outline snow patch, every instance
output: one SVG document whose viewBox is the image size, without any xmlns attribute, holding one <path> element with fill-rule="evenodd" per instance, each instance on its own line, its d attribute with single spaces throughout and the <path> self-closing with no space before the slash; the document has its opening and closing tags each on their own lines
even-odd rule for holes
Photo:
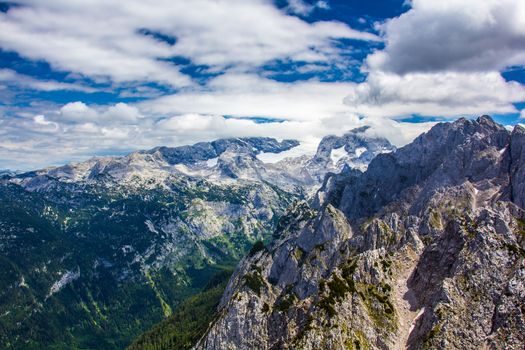
<svg viewBox="0 0 525 350">
<path fill-rule="evenodd" d="M 361 156 L 363 153 L 367 151 L 367 148 L 365 147 L 357 147 L 355 151 L 355 155 L 357 158 Z"/>
<path fill-rule="evenodd" d="M 345 157 L 349 155 L 348 154 L 344 148 L 346 147 L 344 145 L 340 147 L 332 149 L 330 153 L 330 159 L 331 159 L 333 164 L 337 164 L 339 161 L 340 160 Z"/>
<path fill-rule="evenodd" d="M 72 271 L 66 271 L 59 280 L 54 283 L 51 287 L 47 296 L 48 297 L 58 292 L 62 289 L 68 284 L 72 282 L 80 277 L 80 271 L 79 268 L 76 272 Z"/>
<path fill-rule="evenodd" d="M 133 251 L 134 250 L 132 246 L 130 245 L 125 245 L 121 247 L 121 251 L 125 254 L 127 254 Z"/>
<path fill-rule="evenodd" d="M 23 287 L 27 288 L 29 287 L 25 280 L 25 278 L 22 274 L 21 279 L 21 281 L 19 283 L 19 287 Z"/>
<path fill-rule="evenodd" d="M 256 158 L 264 163 L 271 164 L 277 163 L 287 158 L 292 158 L 299 157 L 305 155 L 313 156 L 315 153 L 317 148 L 318 140 L 310 140 L 302 142 L 297 146 L 285 151 L 278 153 L 264 152 L 257 154 Z"/>
<path fill-rule="evenodd" d="M 152 222 L 150 221 L 152 220 L 146 220 L 145 223 L 149 231 L 156 234 L 160 233 L 155 229 L 155 228 Z"/>
<path fill-rule="evenodd" d="M 206 161 L 206 165 L 209 167 L 213 167 L 216 166 L 219 158 L 217 157 L 209 159 Z"/>
</svg>

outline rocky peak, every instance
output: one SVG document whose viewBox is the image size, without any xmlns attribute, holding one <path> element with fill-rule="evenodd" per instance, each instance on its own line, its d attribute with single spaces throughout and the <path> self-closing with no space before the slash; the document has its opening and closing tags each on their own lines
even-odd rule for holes
<svg viewBox="0 0 525 350">
<path fill-rule="evenodd" d="M 195 348 L 200 349 L 342 349 L 500 348 L 522 349 L 525 339 L 525 318 L 522 307 L 525 303 L 525 256 L 523 186 L 525 165 L 524 128 L 516 127 L 512 133 L 485 116 L 473 120 L 460 119 L 452 123 L 438 124 L 410 144 L 392 153 L 378 155 L 363 174 L 357 171 L 326 177 L 316 211 L 304 204 L 296 205 L 278 226 L 273 244 L 245 259 L 230 281 L 218 311 L 218 318 Z"/>
<path fill-rule="evenodd" d="M 235 138 L 221 139 L 210 142 L 201 142 L 190 146 L 168 147 L 158 147 L 143 153 L 156 154 L 164 159 L 170 164 L 191 164 L 200 161 L 205 161 L 219 156 L 226 151 L 242 154 L 246 154 L 255 155 L 262 152 L 279 153 L 290 149 L 300 144 L 295 140 L 287 140 L 279 141 L 273 138 L 261 137 L 252 137 L 250 138 Z"/>
<path fill-rule="evenodd" d="M 416 200 L 418 193 L 429 193 L 441 187 L 458 185 L 468 181 L 481 184 L 485 180 L 501 181 L 497 173 L 503 176 L 510 160 L 507 150 L 511 133 L 502 126 L 495 123 L 489 117 L 485 116 L 474 120 L 460 119 L 452 123 L 439 123 L 428 132 L 421 135 L 410 144 L 392 153 L 379 155 L 370 164 L 367 171 L 355 182 L 347 184 L 343 192 L 341 209 L 351 218 L 368 217 L 403 195 Z M 415 186 L 415 192 L 408 193 L 404 191 Z M 416 201 L 411 207 L 416 207 L 420 203 Z"/>
<path fill-rule="evenodd" d="M 323 138 L 320 143 L 314 156 L 304 167 L 303 172 L 307 174 L 314 182 L 317 186 L 323 182 L 324 178 L 327 173 L 338 173 L 352 169 L 365 170 L 372 159 L 377 155 L 383 153 L 388 153 L 394 151 L 395 147 L 386 139 L 367 135 L 366 131 L 371 127 L 364 126 L 362 127 L 353 129 L 341 136 L 330 135 Z"/>
<path fill-rule="evenodd" d="M 367 126 L 353 129 L 341 136 L 330 135 L 323 138 L 318 146 L 316 154 L 311 162 L 316 163 L 323 163 L 336 162 L 343 157 L 345 161 L 357 161 L 366 159 L 369 157 L 373 158 L 380 153 L 393 151 L 395 147 L 391 145 L 389 141 L 384 138 L 374 137 L 368 136 L 365 132 L 371 127 Z M 334 150 L 340 150 L 341 156 L 334 155 Z M 340 158 L 334 159 L 334 157 Z"/>
<path fill-rule="evenodd" d="M 525 208 L 525 167 L 522 165 L 525 164 L 525 128 L 517 125 L 512 132 L 507 152 L 510 158 L 510 172 L 511 180 L 509 192 L 512 200 L 514 202 L 522 208 Z"/>
</svg>

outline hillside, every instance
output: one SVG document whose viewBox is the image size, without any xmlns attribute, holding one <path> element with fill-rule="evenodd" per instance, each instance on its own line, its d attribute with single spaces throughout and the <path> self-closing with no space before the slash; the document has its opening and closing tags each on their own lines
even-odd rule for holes
<svg viewBox="0 0 525 350">
<path fill-rule="evenodd" d="M 197 345 L 195 349 L 342 349 L 500 348 L 521 349 L 525 341 L 525 278 L 524 184 L 525 158 L 525 129 L 518 126 L 511 132 L 484 115 L 475 121 L 460 119 L 453 123 L 440 123 L 408 145 L 393 153 L 377 155 L 364 173 L 356 172 L 332 176 L 326 181 L 311 209 L 307 203 L 297 204 L 282 218 L 274 235 L 276 239 L 270 247 L 242 260 L 228 285 L 217 311 L 218 318 Z"/>
</svg>

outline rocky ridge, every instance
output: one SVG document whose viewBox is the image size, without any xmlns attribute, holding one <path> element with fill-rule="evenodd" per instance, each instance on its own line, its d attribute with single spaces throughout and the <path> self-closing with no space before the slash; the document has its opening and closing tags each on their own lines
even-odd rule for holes
<svg viewBox="0 0 525 350">
<path fill-rule="evenodd" d="M 18 184 L 31 191 L 42 189 L 54 182 L 91 184 L 103 182 L 108 185 L 122 185 L 151 188 L 161 186 L 168 188 L 174 177 L 184 177 L 199 178 L 220 185 L 267 182 L 290 192 L 311 192 L 316 190 L 327 173 L 337 173 L 351 169 L 364 170 L 374 156 L 381 153 L 390 152 L 396 149 L 386 139 L 366 136 L 367 126 L 350 131 L 342 136 L 328 136 L 322 139 L 314 156 L 287 157 L 275 163 L 266 163 L 257 158 L 262 153 L 283 153 L 299 145 L 297 140 L 278 141 L 274 139 L 261 137 L 222 139 L 210 142 L 201 142 L 190 146 L 170 147 L 157 147 L 150 150 L 134 152 L 124 157 L 109 157 L 95 158 L 84 162 L 19 174 L 6 174 L 5 177 L 11 177 L 11 182 Z"/>
<path fill-rule="evenodd" d="M 18 174 L 10 173 L 0 175 L 0 272 L 0 284 L 5 287 L 0 294 L 0 347 L 24 348 L 52 346 L 66 348 L 75 347 L 105 349 L 122 349 L 138 334 L 169 315 L 185 298 L 201 290 L 214 275 L 233 268 L 256 241 L 269 241 L 278 219 L 293 201 L 301 198 L 318 183 L 302 170 L 308 159 L 286 159 L 277 164 L 264 163 L 258 157 L 261 153 L 284 152 L 297 145 L 298 141 L 264 138 L 245 138 L 220 140 L 175 148 L 161 147 L 132 153 L 128 156 L 95 158 L 84 162 Z"/>
<path fill-rule="evenodd" d="M 522 349 L 525 342 L 525 216 L 524 208 L 525 129 L 518 126 L 511 132 L 484 116 L 474 121 L 461 119 L 453 123 L 440 123 L 410 144 L 391 153 L 377 155 L 364 173 L 353 171 L 327 177 L 311 208 L 304 202 L 296 203 L 281 220 L 275 233 L 274 243 L 244 259 L 230 281 L 218 309 L 218 316 L 195 349 L 355 349 L 488 348 Z"/>
</svg>

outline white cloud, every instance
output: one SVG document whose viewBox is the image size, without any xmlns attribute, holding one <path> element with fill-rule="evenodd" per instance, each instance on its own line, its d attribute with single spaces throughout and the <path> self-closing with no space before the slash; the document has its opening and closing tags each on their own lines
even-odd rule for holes
<svg viewBox="0 0 525 350">
<path fill-rule="evenodd" d="M 456 73 L 452 72 L 436 73 L 412 73 L 401 75 L 379 71 L 372 71 L 366 82 L 359 84 L 344 101 L 354 112 L 370 116 L 383 116 L 394 117 L 415 114 L 421 114 L 429 116 L 444 116 L 451 117 L 463 115 L 472 115 L 517 112 L 512 103 L 525 100 L 525 87 L 517 82 L 506 82 L 498 72 L 478 73 Z"/>
<path fill-rule="evenodd" d="M 413 7 L 409 11 L 379 26 L 386 43 L 385 48 L 369 55 L 363 68 L 368 74 L 367 80 L 350 91 L 344 102 L 355 112 L 369 116 L 401 117 L 413 114 L 451 117 L 498 113 L 517 113 L 514 103 L 525 100 L 525 88 L 521 83 L 505 81 L 499 72 L 507 66 L 525 64 L 525 2 L 514 0 L 445 0 L 441 1 L 425 0 L 415 0 L 408 3 Z"/>
<path fill-rule="evenodd" d="M 307 16 L 317 8 L 326 10 L 330 8 L 329 4 L 325 1 L 318 1 L 313 4 L 309 4 L 302 0 L 288 0 L 288 10 L 293 13 L 304 16 Z"/>
<path fill-rule="evenodd" d="M 0 69 L 0 81 L 14 86 L 33 89 L 43 91 L 55 91 L 64 90 L 88 92 L 93 92 L 97 90 L 80 84 L 68 83 L 59 82 L 50 80 L 39 80 L 23 74 L 20 74 L 13 70 L 3 68 L 5 69 Z"/>
<path fill-rule="evenodd" d="M 76 102 L 72 102 L 66 104 L 60 108 L 60 114 L 63 119 L 73 122 L 85 121 L 90 120 L 94 120 L 98 119 L 98 113 L 93 109 L 89 107 L 83 102 L 78 101 Z"/>
<path fill-rule="evenodd" d="M 45 132 L 54 132 L 58 131 L 59 127 L 60 126 L 56 123 L 51 121 L 48 121 L 44 115 L 36 115 L 33 119 L 34 123 L 39 126 L 40 131 Z"/>
<path fill-rule="evenodd" d="M 110 107 L 102 114 L 102 118 L 111 120 L 120 121 L 125 121 L 132 122 L 137 120 L 143 117 L 137 108 L 124 103 L 118 103 L 115 105 Z"/>
<path fill-rule="evenodd" d="M 380 27 L 385 34 L 387 48 L 368 57 L 368 63 L 371 69 L 395 72 L 401 74 L 413 72 L 458 71 L 498 71 L 510 66 L 525 64 L 525 2 L 520 0 L 415 0 L 411 2 L 412 9 L 398 17 L 388 21 Z"/>
<path fill-rule="evenodd" d="M 73 133 L 84 134 L 96 134 L 101 132 L 100 128 L 95 124 L 91 122 L 87 122 L 87 123 L 78 124 L 73 126 L 71 129 Z"/>
<path fill-rule="evenodd" d="M 128 0 L 124 6 L 119 0 L 96 0 L 88 2 L 75 0 L 59 0 L 43 1 L 21 0 L 22 5 L 0 14 L 0 47 L 17 52 L 26 57 L 36 60 L 44 59 L 56 69 L 78 73 L 96 79 L 109 79 L 113 82 L 153 81 L 178 87 L 192 86 L 191 78 L 180 72 L 177 66 L 164 60 L 178 55 L 188 58 L 195 64 L 211 66 L 211 70 L 219 71 L 235 65 L 237 69 L 252 69 L 274 59 L 285 59 L 315 61 L 321 60 L 326 61 L 337 59 L 338 50 L 331 39 L 336 38 L 350 38 L 366 40 L 378 40 L 373 34 L 356 31 L 341 23 L 333 22 L 316 22 L 311 24 L 279 11 L 271 2 L 260 0 L 205 0 L 183 1 L 161 0 L 146 3 L 139 0 Z M 175 45 L 156 39 L 153 34 L 144 36 L 144 29 L 175 38 Z"/>
<path fill-rule="evenodd" d="M 226 74 L 213 79 L 204 90 L 186 91 L 150 100 L 140 104 L 139 107 L 148 115 L 162 114 L 162 115 L 191 113 L 228 115 L 240 117 L 251 116 L 257 116 L 306 121 L 311 120 L 321 120 L 348 113 L 348 107 L 342 103 L 344 98 L 354 87 L 355 83 L 324 83 L 313 80 L 291 83 L 282 83 L 252 75 L 240 74 Z"/>
<path fill-rule="evenodd" d="M 93 108 L 80 101 L 68 103 L 61 107 L 58 113 L 60 121 L 63 121 L 72 123 L 87 122 L 100 122 L 104 123 L 121 122 L 125 122 L 132 123 L 144 117 L 136 107 L 120 102 L 114 105 Z"/>
</svg>

